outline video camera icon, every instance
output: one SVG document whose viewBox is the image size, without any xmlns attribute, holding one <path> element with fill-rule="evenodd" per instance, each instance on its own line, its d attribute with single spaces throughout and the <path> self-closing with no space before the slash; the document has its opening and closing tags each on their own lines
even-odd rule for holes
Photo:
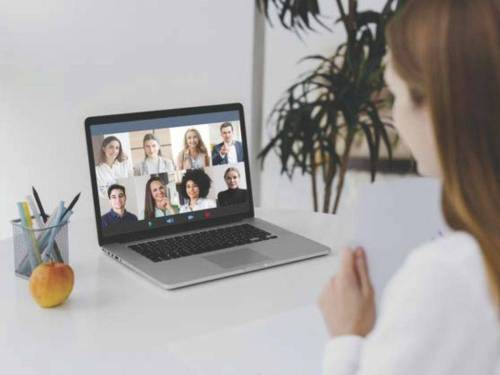
<svg viewBox="0 0 500 375">
<path fill-rule="evenodd" d="M 175 223 L 174 222 L 174 218 L 170 217 L 169 217 L 165 219 L 166 223 L 171 224 Z"/>
</svg>

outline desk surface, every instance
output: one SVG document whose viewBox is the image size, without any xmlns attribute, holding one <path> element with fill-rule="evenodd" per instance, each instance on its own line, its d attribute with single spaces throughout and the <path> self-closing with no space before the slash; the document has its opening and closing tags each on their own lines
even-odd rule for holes
<svg viewBox="0 0 500 375">
<path fill-rule="evenodd" d="M 285 360 L 282 356 L 297 352 L 306 355 L 312 348 L 299 336 L 296 343 L 284 343 L 286 333 L 308 336 L 313 332 L 316 338 L 314 350 L 319 350 L 324 339 L 315 305 L 320 288 L 337 268 L 337 256 L 332 255 L 171 291 L 162 290 L 105 255 L 99 250 L 92 220 L 70 223 L 70 263 L 75 271 L 75 287 L 69 300 L 63 306 L 53 309 L 40 309 L 31 298 L 26 280 L 14 276 L 11 240 L 0 241 L 0 271 L 3 276 L 0 285 L 0 366 L 5 374 L 77 374 L 102 373 L 123 375 L 147 371 L 151 374 L 199 374 L 203 373 L 274 374 Z M 257 209 L 256 216 L 320 242 L 332 248 L 334 252 L 346 244 L 350 231 L 350 222 L 337 216 L 298 211 Z M 286 328 L 295 321 L 304 321 L 303 325 Z M 317 366 L 321 353 L 309 361 Z M 289 366 L 298 374 L 305 370 L 294 366 Z M 306 357 L 300 363 L 308 363 Z"/>
</svg>

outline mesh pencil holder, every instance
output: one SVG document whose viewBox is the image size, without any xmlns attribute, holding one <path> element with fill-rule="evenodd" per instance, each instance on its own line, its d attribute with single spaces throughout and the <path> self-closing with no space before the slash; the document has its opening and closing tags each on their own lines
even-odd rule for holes
<svg viewBox="0 0 500 375">
<path fill-rule="evenodd" d="M 30 277 L 33 270 L 41 261 L 46 262 L 54 261 L 68 263 L 69 259 L 68 248 L 68 220 L 56 225 L 50 225 L 44 228 L 30 228 L 23 225 L 20 220 L 12 220 L 14 260 L 15 274 L 20 277 L 27 279 Z"/>
</svg>

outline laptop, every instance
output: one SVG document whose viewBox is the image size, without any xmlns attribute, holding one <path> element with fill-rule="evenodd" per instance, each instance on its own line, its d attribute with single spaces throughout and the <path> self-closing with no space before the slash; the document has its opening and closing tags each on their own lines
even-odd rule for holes
<svg viewBox="0 0 500 375">
<path fill-rule="evenodd" d="M 172 289 L 303 260 L 329 254 L 330 248 L 255 217 L 254 210 L 243 108 L 240 103 L 199 107 L 90 117 L 85 120 L 85 126 L 99 246 L 107 255 L 138 273 L 162 288 Z"/>
</svg>

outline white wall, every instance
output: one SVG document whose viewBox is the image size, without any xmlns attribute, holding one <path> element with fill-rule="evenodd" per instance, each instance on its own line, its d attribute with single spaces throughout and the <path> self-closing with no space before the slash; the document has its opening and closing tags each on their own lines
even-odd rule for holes
<svg viewBox="0 0 500 375">
<path fill-rule="evenodd" d="M 304 56 L 319 54 L 327 56 L 331 55 L 339 44 L 345 40 L 345 34 L 342 24 L 335 25 L 332 32 L 319 28 L 317 33 L 310 32 L 302 37 L 302 41 L 293 33 L 283 28 L 277 19 L 273 19 L 273 28 L 266 24 L 266 29 L 263 112 L 265 121 L 274 105 L 289 86 L 295 82 L 300 74 L 316 66 L 315 62 L 298 63 Z M 309 175 L 301 175 L 300 171 L 296 172 L 292 180 L 285 175 L 280 176 L 281 162 L 272 152 L 266 159 L 261 177 L 261 205 L 267 207 L 284 208 L 313 209 L 311 180 Z M 346 184 L 341 204 L 346 204 L 352 200 L 358 185 L 368 183 L 370 178 L 367 173 L 348 173 Z M 339 16 L 338 9 L 334 0 L 319 0 L 321 12 L 324 16 L 323 21 L 330 27 Z M 365 0 L 359 2 L 359 9 L 381 9 L 386 0 Z M 269 129 L 265 123 L 262 138 L 262 145 L 266 145 L 270 137 Z M 379 175 L 376 179 L 394 178 L 399 176 L 387 176 Z M 320 195 L 323 187 L 320 183 L 321 177 L 317 178 Z M 320 207 L 323 202 L 320 198 Z"/>
<path fill-rule="evenodd" d="M 0 179 L 0 238 L 11 236 L 8 220 L 16 216 L 15 203 L 29 193 L 32 185 L 36 186 L 50 211 L 59 199 L 69 200 L 78 190 L 83 192 L 74 217 L 93 217 L 89 171 L 83 124 L 85 117 L 93 115 L 160 109 L 238 101 L 245 105 L 247 122 L 251 131 L 252 61 L 254 14 L 254 2 L 227 0 L 168 1 L 112 0 L 104 1 L 46 0 L 42 2 L 33 0 L 0 1 L 0 159 L 2 175 Z"/>
</svg>

